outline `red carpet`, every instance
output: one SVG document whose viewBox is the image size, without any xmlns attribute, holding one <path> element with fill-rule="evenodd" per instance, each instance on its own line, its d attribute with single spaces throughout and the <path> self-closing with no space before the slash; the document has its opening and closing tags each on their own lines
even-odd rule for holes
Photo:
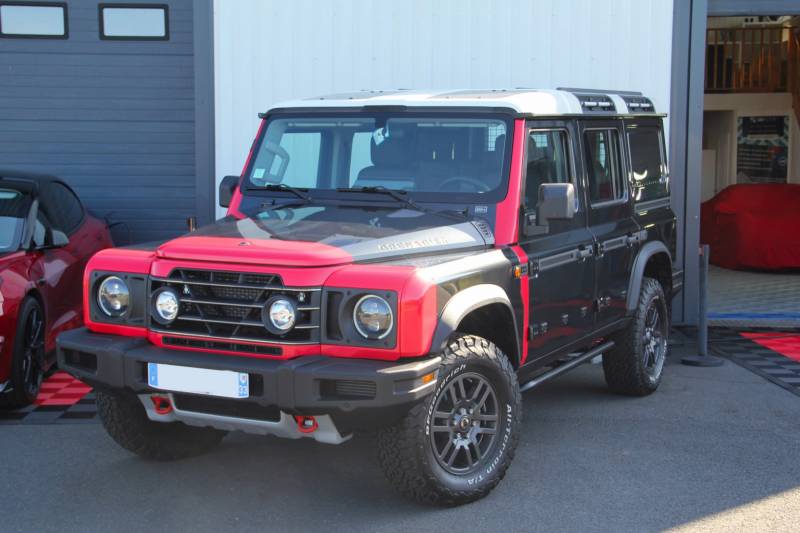
<svg viewBox="0 0 800 533">
<path fill-rule="evenodd" d="M 774 351 L 792 360 L 800 362 L 800 334 L 796 335 L 788 333 L 770 332 L 756 333 L 742 332 L 741 335 L 751 340 L 764 347 Z"/>
<path fill-rule="evenodd" d="M 64 372 L 58 371 L 44 381 L 35 402 L 38 406 L 53 405 L 74 405 L 93 389 L 92 388 Z"/>
</svg>

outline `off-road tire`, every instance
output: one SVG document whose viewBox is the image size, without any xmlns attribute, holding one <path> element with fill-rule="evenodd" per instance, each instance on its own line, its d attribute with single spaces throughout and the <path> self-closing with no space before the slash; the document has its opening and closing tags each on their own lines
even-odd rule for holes
<svg viewBox="0 0 800 533">
<path fill-rule="evenodd" d="M 43 377 L 44 355 L 44 344 L 46 324 L 42 308 L 39 302 L 33 297 L 29 296 L 22 301 L 17 316 L 17 323 L 12 355 L 9 390 L 0 395 L 0 406 L 7 408 L 17 408 L 26 406 L 34 402 L 38 394 Z M 39 328 L 37 333 L 27 331 L 32 320 L 36 320 L 38 316 Z M 34 365 L 28 371 L 27 366 L 30 364 Z"/>
<path fill-rule="evenodd" d="M 669 311 L 662 287 L 655 279 L 644 277 L 636 310 L 628 327 L 611 338 L 615 343 L 613 348 L 603 355 L 603 368 L 606 381 L 612 391 L 619 394 L 634 396 L 646 396 L 657 390 L 663 375 L 664 360 L 668 354 Z M 644 347 L 647 313 L 651 306 L 655 306 L 662 320 L 666 321 L 664 337 L 665 346 L 663 356 L 658 367 L 649 371 L 647 366 Z"/>
<path fill-rule="evenodd" d="M 484 497 L 502 480 L 513 458 L 518 441 L 522 414 L 520 393 L 515 371 L 505 354 L 491 342 L 476 336 L 459 334 L 453 338 L 442 354 L 435 391 L 422 402 L 413 407 L 397 424 L 379 431 L 377 437 L 378 459 L 385 474 L 393 486 L 401 493 L 421 503 L 448 506 L 464 504 Z M 486 422 L 495 425 L 494 439 L 490 441 L 483 457 L 474 464 L 475 471 L 459 475 L 448 472 L 438 459 L 431 431 L 438 429 L 440 437 L 448 435 L 441 430 L 443 418 L 434 416 L 434 409 L 437 405 L 441 408 L 446 400 L 441 396 L 447 394 L 450 385 L 469 384 L 471 379 L 475 385 L 474 396 L 483 396 L 488 384 L 493 391 L 497 422 Z M 483 393 L 476 387 L 482 378 L 484 385 Z M 489 410 L 486 400 L 483 409 Z M 438 425 L 431 427 L 437 419 Z"/>
<path fill-rule="evenodd" d="M 227 433 L 211 428 L 203 428 L 188 426 L 180 422 L 166 423 L 151 421 L 147 416 L 145 410 L 137 396 L 131 393 L 112 393 L 97 390 L 96 401 L 99 416 L 106 431 L 120 446 L 146 459 L 160 461 L 171 461 L 196 456 L 209 451 L 218 445 Z"/>
</svg>

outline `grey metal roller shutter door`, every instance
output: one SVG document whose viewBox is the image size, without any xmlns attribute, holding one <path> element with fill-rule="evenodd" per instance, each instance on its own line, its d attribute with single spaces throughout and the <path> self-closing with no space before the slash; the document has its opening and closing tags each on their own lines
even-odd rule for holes
<svg viewBox="0 0 800 533">
<path fill-rule="evenodd" d="M 116 41 L 99 39 L 98 2 L 87 0 L 68 0 L 68 39 L 0 39 L 0 166 L 60 175 L 76 190 L 88 208 L 97 215 L 125 224 L 114 231 L 116 240 L 138 242 L 167 239 L 185 231 L 187 217 L 200 215 L 204 222 L 211 210 L 208 191 L 203 191 L 203 181 L 197 179 L 193 1 L 173 0 L 163 3 L 168 5 L 169 39 L 164 41 Z"/>
</svg>

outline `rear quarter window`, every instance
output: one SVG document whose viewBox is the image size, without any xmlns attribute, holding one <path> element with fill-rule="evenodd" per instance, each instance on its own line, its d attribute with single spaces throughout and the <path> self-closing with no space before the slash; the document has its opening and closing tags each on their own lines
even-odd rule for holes
<svg viewBox="0 0 800 533">
<path fill-rule="evenodd" d="M 669 183 L 662 150 L 662 140 L 660 130 L 655 127 L 631 127 L 627 132 L 630 152 L 633 190 L 635 202 L 645 202 L 669 197 Z"/>
</svg>

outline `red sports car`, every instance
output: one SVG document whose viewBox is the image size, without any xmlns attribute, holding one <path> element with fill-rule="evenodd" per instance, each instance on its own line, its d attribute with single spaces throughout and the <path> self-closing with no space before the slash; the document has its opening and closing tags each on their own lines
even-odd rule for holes
<svg viewBox="0 0 800 533">
<path fill-rule="evenodd" d="M 106 223 L 88 214 L 74 192 L 62 181 L 55 177 L 0 170 L 0 405 L 21 406 L 30 403 L 36 398 L 43 375 L 55 361 L 55 340 L 58 333 L 77 327 L 82 323 L 82 274 L 88 260 L 96 251 L 113 245 Z"/>
</svg>

